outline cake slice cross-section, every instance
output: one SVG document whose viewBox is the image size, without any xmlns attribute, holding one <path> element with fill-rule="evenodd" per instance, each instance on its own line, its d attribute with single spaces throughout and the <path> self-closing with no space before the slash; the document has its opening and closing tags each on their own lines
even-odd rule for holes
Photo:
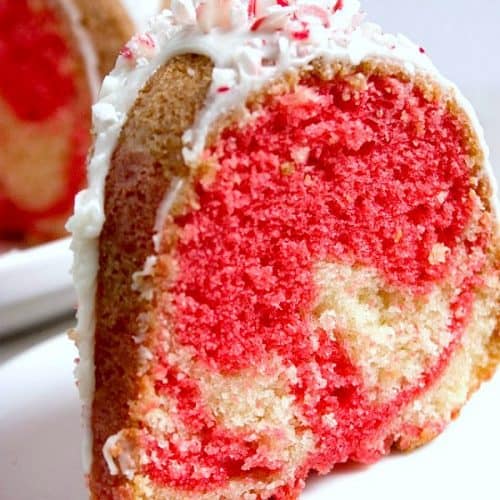
<svg viewBox="0 0 500 500">
<path fill-rule="evenodd" d="M 423 50 L 403 37 L 384 34 L 378 26 L 366 22 L 357 1 L 175 2 L 152 22 L 151 30 L 130 40 L 106 80 L 93 114 L 96 138 L 89 164 L 89 188 L 78 195 L 71 222 L 79 307 L 76 337 L 81 354 L 77 372 L 84 410 L 86 471 L 92 499 L 297 499 L 310 473 L 329 474 L 345 462 L 374 463 L 394 449 L 410 450 L 432 440 L 457 416 L 471 394 L 493 374 L 499 359 L 499 238 L 495 187 L 482 130 L 471 106 L 456 87 L 439 74 Z"/>
</svg>

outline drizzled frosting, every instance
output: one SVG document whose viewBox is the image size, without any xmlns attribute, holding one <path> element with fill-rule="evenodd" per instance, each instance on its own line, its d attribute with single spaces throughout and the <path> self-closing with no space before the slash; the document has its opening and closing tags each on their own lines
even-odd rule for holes
<svg viewBox="0 0 500 500">
<path fill-rule="evenodd" d="M 74 215 L 67 225 L 73 236 L 72 248 L 75 254 L 73 271 L 79 306 L 77 331 L 79 339 L 80 360 L 77 370 L 81 397 L 83 401 L 86 436 L 84 446 L 84 467 L 90 469 L 92 439 L 89 422 L 94 386 L 93 342 L 94 330 L 94 300 L 98 267 L 98 238 L 104 222 L 104 187 L 111 157 L 128 113 L 142 88 L 155 71 L 171 58 L 179 54 L 195 53 L 208 56 L 214 63 L 211 85 L 203 108 L 199 113 L 193 126 L 184 133 L 183 158 L 188 165 L 195 164 L 203 150 L 208 132 L 216 119 L 244 102 L 249 94 L 285 72 L 303 67 L 320 57 L 327 61 L 340 60 L 354 65 L 371 58 L 384 59 L 402 65 L 409 74 L 417 72 L 429 75 L 453 95 L 467 114 L 485 153 L 485 165 L 489 172 L 488 151 L 480 125 L 470 103 L 462 96 L 456 87 L 441 76 L 423 50 L 402 36 L 384 34 L 377 25 L 366 23 L 358 0 L 208 0 L 200 2 L 191 0 L 173 0 L 170 7 L 151 21 L 149 31 L 132 39 L 122 50 L 114 70 L 104 81 L 98 102 L 92 110 L 96 137 L 93 154 L 88 167 L 89 187 L 77 196 Z M 172 200 L 168 192 L 165 199 Z"/>
</svg>

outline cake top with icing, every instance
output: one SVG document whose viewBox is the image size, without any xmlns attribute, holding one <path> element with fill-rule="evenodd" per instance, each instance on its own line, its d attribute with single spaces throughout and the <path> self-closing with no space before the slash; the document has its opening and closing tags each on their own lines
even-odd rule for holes
<svg viewBox="0 0 500 500">
<path fill-rule="evenodd" d="M 408 72 L 413 72 L 417 67 L 433 74 L 437 73 L 425 51 L 402 36 L 385 34 L 377 25 L 366 22 L 358 0 L 172 0 L 170 9 L 165 10 L 150 22 L 150 29 L 145 33 L 137 35 L 122 49 L 115 70 L 105 82 L 101 98 L 105 102 L 116 81 L 126 79 L 125 87 L 130 88 L 129 81 L 141 75 L 151 75 L 167 58 L 184 53 L 194 53 L 206 55 L 214 61 L 211 87 L 208 92 L 205 109 L 198 118 L 192 129 L 186 132 L 184 156 L 187 163 L 195 163 L 202 151 L 205 137 L 216 114 L 224 114 L 245 100 L 250 93 L 261 88 L 262 84 L 289 70 L 303 67 L 315 59 L 322 58 L 327 61 L 339 58 L 354 65 L 371 56 L 390 58 L 403 63 Z M 99 105 L 95 114 L 99 121 Z M 136 76 L 127 78 L 133 72 Z"/>
<path fill-rule="evenodd" d="M 156 44 L 154 38 L 161 34 L 168 39 L 176 37 L 191 37 L 196 34 L 203 35 L 231 33 L 243 37 L 250 34 L 255 41 L 245 43 L 247 56 L 256 48 L 255 39 L 265 40 L 264 46 L 271 43 L 270 37 L 276 39 L 287 38 L 301 44 L 300 54 L 304 56 L 315 46 L 327 39 L 345 47 L 349 44 L 349 37 L 355 29 L 361 25 L 365 15 L 360 9 L 359 0 L 178 0 L 172 0 L 170 10 L 165 10 L 161 16 L 152 21 L 150 34 L 135 37 L 124 49 L 120 55 L 129 63 L 154 52 Z"/>
<path fill-rule="evenodd" d="M 358 38 L 368 38 L 395 51 L 402 43 L 415 50 L 414 45 L 400 35 L 396 36 L 385 34 L 377 25 L 363 22 L 366 16 L 357 0 L 172 0 L 171 7 L 150 22 L 150 29 L 147 33 L 135 36 L 123 49 L 118 60 L 118 67 L 125 65 L 132 66 L 145 64 L 168 42 L 179 46 L 183 41 L 187 43 L 196 37 L 203 36 L 207 44 L 231 37 L 235 44 L 228 46 L 219 45 L 220 52 L 215 58 L 226 57 L 229 51 L 233 60 L 238 60 L 246 73 L 257 75 L 276 62 L 275 52 L 286 53 L 289 59 L 294 58 L 305 59 L 321 46 L 325 49 L 339 47 L 352 50 Z M 417 53 L 424 54 L 424 49 L 419 47 Z M 421 62 L 429 59 L 422 55 Z M 360 37 L 355 36 L 358 30 Z M 282 59 L 282 65 L 287 61 Z"/>
</svg>

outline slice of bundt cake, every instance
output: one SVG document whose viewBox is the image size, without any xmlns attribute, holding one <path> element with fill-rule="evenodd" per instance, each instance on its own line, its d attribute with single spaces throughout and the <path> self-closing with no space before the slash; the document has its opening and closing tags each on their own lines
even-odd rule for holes
<svg viewBox="0 0 500 500">
<path fill-rule="evenodd" d="M 493 373 L 499 358 L 499 236 L 494 186 L 482 131 L 472 108 L 456 88 L 439 74 L 423 51 L 404 38 L 384 34 L 377 26 L 364 22 L 357 1 L 208 1 L 173 0 L 171 7 L 155 20 L 149 33 L 134 38 L 122 52 L 114 71 L 106 78 L 94 115 L 96 139 L 89 167 L 89 187 L 77 197 L 75 214 L 70 223 L 76 260 L 74 271 L 79 300 L 78 325 L 75 335 L 80 351 L 78 376 L 85 417 L 85 461 L 92 498 L 213 499 L 290 499 L 298 496 L 310 471 L 325 474 L 344 461 L 373 462 L 395 448 L 408 450 L 431 440 L 456 416 L 472 392 Z"/>
<path fill-rule="evenodd" d="M 118 0 L 0 0 L 0 240 L 16 243 L 33 243 L 64 235 L 64 223 L 71 211 L 75 194 L 84 186 L 86 156 L 90 145 L 91 104 L 103 76 L 111 69 L 119 50 L 132 33 L 132 25 Z"/>
</svg>

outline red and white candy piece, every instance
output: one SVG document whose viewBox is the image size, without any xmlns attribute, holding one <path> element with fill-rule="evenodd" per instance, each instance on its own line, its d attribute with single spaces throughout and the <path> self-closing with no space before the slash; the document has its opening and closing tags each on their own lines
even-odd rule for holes
<svg viewBox="0 0 500 500">
<path fill-rule="evenodd" d="M 132 65 L 137 63 L 138 59 L 142 58 L 151 59 L 156 53 L 157 49 L 157 45 L 152 36 L 148 33 L 144 34 L 136 35 L 120 50 L 120 56 L 128 63 Z"/>
</svg>

